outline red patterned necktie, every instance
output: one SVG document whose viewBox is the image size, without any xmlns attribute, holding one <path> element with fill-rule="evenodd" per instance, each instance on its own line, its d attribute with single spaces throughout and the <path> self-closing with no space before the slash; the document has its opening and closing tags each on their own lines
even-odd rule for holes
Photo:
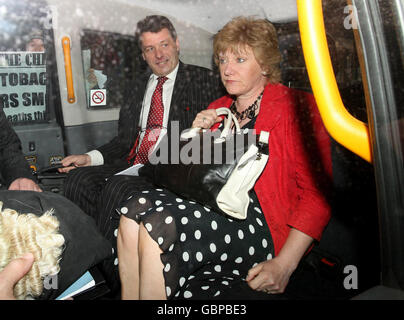
<svg viewBox="0 0 404 320">
<path fill-rule="evenodd" d="M 157 86 L 152 96 L 151 102 L 145 133 L 140 146 L 133 163 L 134 165 L 140 163 L 145 164 L 148 160 L 149 152 L 151 152 L 159 137 L 163 124 L 164 109 L 162 97 L 163 93 L 162 87 L 165 82 L 168 78 L 166 77 L 159 77 Z"/>
</svg>

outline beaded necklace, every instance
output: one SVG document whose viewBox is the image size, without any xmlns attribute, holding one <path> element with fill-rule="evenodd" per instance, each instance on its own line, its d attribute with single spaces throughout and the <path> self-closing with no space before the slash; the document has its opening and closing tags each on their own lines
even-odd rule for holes
<svg viewBox="0 0 404 320">
<path fill-rule="evenodd" d="M 263 95 L 263 90 L 261 93 L 254 102 L 254 103 L 247 108 L 241 112 L 238 112 L 237 109 L 236 104 L 234 99 L 233 102 L 231 106 L 230 107 L 231 112 L 235 115 L 239 122 L 240 122 L 244 120 L 248 117 L 250 119 L 254 119 L 255 115 L 257 108 L 258 110 L 259 104 Z"/>
</svg>

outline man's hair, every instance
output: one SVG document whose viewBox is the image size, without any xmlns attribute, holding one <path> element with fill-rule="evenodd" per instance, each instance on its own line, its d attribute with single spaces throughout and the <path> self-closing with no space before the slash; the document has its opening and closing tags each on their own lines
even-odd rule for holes
<svg viewBox="0 0 404 320">
<path fill-rule="evenodd" d="M 167 28 L 170 33 L 171 37 L 175 40 L 177 39 L 177 34 L 175 29 L 172 23 L 167 17 L 159 15 L 152 15 L 146 17 L 142 20 L 137 23 L 137 27 L 135 32 L 135 36 L 138 40 L 138 43 L 141 48 L 142 43 L 141 42 L 141 35 L 146 32 L 150 32 L 157 33 L 161 31 L 162 29 Z"/>
</svg>

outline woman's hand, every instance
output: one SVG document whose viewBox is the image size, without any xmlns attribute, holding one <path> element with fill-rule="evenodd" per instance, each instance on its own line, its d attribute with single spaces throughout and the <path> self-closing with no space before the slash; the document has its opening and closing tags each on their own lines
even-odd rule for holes
<svg viewBox="0 0 404 320">
<path fill-rule="evenodd" d="M 292 227 L 285 243 L 277 256 L 271 260 L 264 261 L 249 270 L 246 280 L 248 284 L 252 289 L 273 294 L 279 293 L 283 293 L 289 281 L 290 277 L 298 265 L 302 257 L 310 246 L 313 240 L 310 236 Z"/>
<path fill-rule="evenodd" d="M 283 293 L 289 281 L 290 277 L 294 270 L 295 269 L 291 266 L 286 265 L 283 261 L 275 257 L 274 259 L 259 263 L 259 264 L 249 270 L 246 280 L 249 286 L 253 289 L 258 291 L 262 291 L 273 294 Z"/>
<path fill-rule="evenodd" d="M 219 115 L 218 117 L 215 109 L 207 109 L 209 110 L 204 110 L 197 114 L 196 118 L 195 119 L 192 124 L 192 128 L 198 128 L 207 129 L 211 128 L 214 124 L 222 121 L 222 119 Z"/>
</svg>

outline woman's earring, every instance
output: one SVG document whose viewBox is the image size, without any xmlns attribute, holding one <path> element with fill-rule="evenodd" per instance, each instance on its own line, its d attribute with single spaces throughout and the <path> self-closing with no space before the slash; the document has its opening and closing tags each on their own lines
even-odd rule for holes
<svg viewBox="0 0 404 320">
<path fill-rule="evenodd" d="M 264 71 L 263 71 L 260 73 L 264 76 L 266 76 L 268 74 Z"/>
</svg>

